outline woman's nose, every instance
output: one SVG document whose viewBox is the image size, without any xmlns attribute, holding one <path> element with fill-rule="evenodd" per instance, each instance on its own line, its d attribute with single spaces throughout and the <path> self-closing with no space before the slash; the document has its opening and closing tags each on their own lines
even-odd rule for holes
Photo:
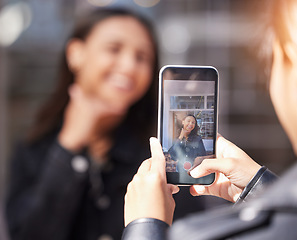
<svg viewBox="0 0 297 240">
<path fill-rule="evenodd" d="M 135 57 L 130 53 L 123 53 L 119 59 L 118 62 L 120 68 L 122 72 L 123 72 L 127 74 L 132 74 L 136 71 L 137 67 L 137 63 Z"/>
</svg>

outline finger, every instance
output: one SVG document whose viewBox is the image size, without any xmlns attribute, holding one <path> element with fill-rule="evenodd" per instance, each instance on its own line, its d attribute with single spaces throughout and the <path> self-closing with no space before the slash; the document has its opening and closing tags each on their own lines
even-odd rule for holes
<svg viewBox="0 0 297 240">
<path fill-rule="evenodd" d="M 192 185 L 190 188 L 190 193 L 193 197 L 194 196 L 204 195 L 206 190 L 206 187 L 202 185 Z"/>
<path fill-rule="evenodd" d="M 152 158 L 156 157 L 158 158 L 162 158 L 164 157 L 161 145 L 158 139 L 154 137 L 151 137 L 150 140 L 150 146 Z"/>
<path fill-rule="evenodd" d="M 68 92 L 70 97 L 72 101 L 80 102 L 85 99 L 86 99 L 86 96 L 83 90 L 78 84 L 74 83 L 68 88 Z"/>
<path fill-rule="evenodd" d="M 77 96 L 79 94 L 79 90 L 77 84 L 73 84 L 69 86 L 68 91 L 70 97 L 73 98 Z"/>
<path fill-rule="evenodd" d="M 208 190 L 208 188 L 202 185 L 192 185 L 190 188 L 190 192 L 192 196 L 198 196 L 205 195 L 209 195 Z"/>
<path fill-rule="evenodd" d="M 150 170 L 151 166 L 151 159 L 148 159 L 142 162 L 142 163 L 138 169 L 137 174 L 145 174 Z"/>
<path fill-rule="evenodd" d="M 218 172 L 222 173 L 225 175 L 229 175 L 230 169 L 231 168 L 232 170 L 232 161 L 229 160 L 231 159 L 206 159 L 202 161 L 202 163 L 192 170 L 190 171 L 190 175 L 195 178 L 199 178 L 200 177 L 205 176 L 211 173 Z"/>
<path fill-rule="evenodd" d="M 168 184 L 169 192 L 170 190 L 171 194 L 175 194 L 179 192 L 180 190 L 178 186 L 172 184 Z"/>
<path fill-rule="evenodd" d="M 152 158 L 151 163 L 151 170 L 160 172 L 163 175 L 165 175 L 165 168 L 166 162 L 165 164 L 165 159 L 160 142 L 159 141 L 157 138 L 151 137 L 150 140 L 150 146 Z"/>
<path fill-rule="evenodd" d="M 227 150 L 231 147 L 232 147 L 233 144 L 220 135 L 218 135 L 216 146 L 217 147 L 216 152 L 217 158 L 223 158 L 225 155 L 226 150 Z"/>
<path fill-rule="evenodd" d="M 236 158 L 239 156 L 242 158 L 247 157 L 249 158 L 246 153 L 234 144 L 223 137 L 222 136 L 219 136 L 218 140 L 217 138 L 217 145 L 216 143 L 217 150 L 216 152 L 217 158 Z"/>
</svg>

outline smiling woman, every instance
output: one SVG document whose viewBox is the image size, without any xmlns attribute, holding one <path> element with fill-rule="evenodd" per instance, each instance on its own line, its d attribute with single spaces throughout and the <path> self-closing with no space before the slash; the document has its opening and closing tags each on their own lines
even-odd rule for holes
<svg viewBox="0 0 297 240">
<path fill-rule="evenodd" d="M 177 139 L 173 145 L 168 151 L 170 155 L 172 160 L 177 161 L 177 170 L 179 174 L 180 181 L 187 181 L 190 177 L 187 171 L 194 166 L 194 162 L 196 163 L 200 157 L 207 156 L 204 144 L 202 140 L 202 137 L 198 135 L 198 128 L 197 121 L 194 115 L 188 114 L 182 119 L 182 127 L 179 135 Z"/>
<path fill-rule="evenodd" d="M 97 132 L 106 134 L 114 128 L 124 116 L 130 107 L 144 96 L 151 85 L 153 74 L 152 70 L 155 62 L 154 46 L 151 40 L 149 33 L 138 20 L 130 16 L 115 16 L 117 17 L 108 18 L 95 25 L 85 40 L 74 38 L 69 41 L 67 49 L 67 59 L 70 66 L 75 75 L 76 88 L 81 90 L 88 96 L 94 99 L 94 106 L 90 106 L 93 110 L 102 107 L 98 111 L 99 116 L 95 116 L 89 119 L 100 121 L 96 128 Z M 59 138 L 61 144 L 73 150 L 81 149 L 87 143 L 89 136 L 82 138 L 74 134 L 72 129 L 68 128 L 67 122 L 72 122 L 72 118 L 65 117 L 65 128 L 63 125 Z M 89 126 L 96 125 L 96 123 L 90 123 Z M 92 114 L 97 113 L 91 110 Z M 137 38 L 133 37 L 136 33 Z M 88 130 L 93 132 L 93 129 Z"/>
<path fill-rule="evenodd" d="M 154 47 L 151 41 L 149 34 L 139 21 L 132 17 L 122 16 L 105 19 L 103 22 L 96 25 L 85 41 L 74 39 L 68 44 L 68 57 L 69 61 L 75 69 L 77 76 L 76 81 L 85 91 L 95 95 L 105 103 L 109 104 L 113 107 L 118 107 L 123 110 L 127 109 L 133 104 L 141 98 L 148 89 L 152 80 L 152 70 L 154 62 Z M 125 28 L 125 32 L 120 30 Z"/>
<path fill-rule="evenodd" d="M 7 207 L 7 215 L 10 234 L 12 239 L 97 239 L 103 236 L 119 240 L 123 226 L 123 200 L 126 186 L 136 171 L 141 161 L 149 156 L 149 150 L 146 144 L 150 136 L 154 134 L 154 128 L 157 83 L 153 79 L 157 79 L 158 63 L 157 44 L 150 24 L 140 16 L 122 9 L 101 9 L 84 16 L 77 24 L 65 47 L 60 72 L 58 86 L 48 101 L 41 109 L 27 141 L 16 149 L 11 168 L 11 177 Z"/>
</svg>

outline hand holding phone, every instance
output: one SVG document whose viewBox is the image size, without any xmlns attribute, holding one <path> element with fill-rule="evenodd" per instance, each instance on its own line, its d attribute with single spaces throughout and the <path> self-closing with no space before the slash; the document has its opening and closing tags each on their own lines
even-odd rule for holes
<svg viewBox="0 0 297 240">
<path fill-rule="evenodd" d="M 216 172 L 217 174 L 215 183 L 210 186 L 196 185 L 191 186 L 190 191 L 193 196 L 204 195 L 211 195 L 226 199 L 227 200 L 233 202 L 237 201 L 238 197 L 239 197 L 243 190 L 259 170 L 261 166 L 250 158 L 246 153 L 231 142 L 227 140 L 220 135 L 217 140 L 216 148 L 217 154 L 216 152 L 217 158 L 215 159 L 206 160 L 190 172 L 191 176 L 195 178 L 201 177 L 210 172 Z"/>
<path fill-rule="evenodd" d="M 128 184 L 127 191 L 125 198 L 125 212 L 124 210 L 125 226 L 127 226 L 133 220 L 141 218 L 155 218 L 163 221 L 170 225 L 171 225 L 173 218 L 175 206 L 175 202 L 172 195 L 178 192 L 179 188 L 171 184 L 166 184 L 165 164 L 161 146 L 157 138 L 151 138 L 150 140 L 151 158 L 147 160 L 143 161 L 132 181 Z"/>
<path fill-rule="evenodd" d="M 202 66 L 169 65 L 164 67 L 160 70 L 159 81 L 159 107 L 158 136 L 161 143 L 166 160 L 167 182 L 178 185 L 189 185 L 198 184 L 209 185 L 214 182 L 215 178 L 214 173 L 197 179 L 189 176 L 188 171 L 202 162 L 206 158 L 212 158 L 215 154 L 215 148 L 217 128 L 218 75 L 217 71 L 214 67 Z"/>
</svg>

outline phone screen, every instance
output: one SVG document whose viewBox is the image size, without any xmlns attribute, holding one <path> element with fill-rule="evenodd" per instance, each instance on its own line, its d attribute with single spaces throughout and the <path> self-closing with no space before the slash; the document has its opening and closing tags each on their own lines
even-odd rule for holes
<svg viewBox="0 0 297 240">
<path fill-rule="evenodd" d="M 210 185 L 215 179 L 215 174 L 210 174 L 204 177 L 195 179 L 188 174 L 188 171 L 201 163 L 206 158 L 215 158 L 215 152 L 217 129 L 218 87 L 218 72 L 214 67 L 194 66 L 165 66 L 160 70 L 159 89 L 159 106 L 158 137 L 162 145 L 166 161 L 167 182 L 178 185 L 190 185 L 197 184 Z"/>
</svg>

